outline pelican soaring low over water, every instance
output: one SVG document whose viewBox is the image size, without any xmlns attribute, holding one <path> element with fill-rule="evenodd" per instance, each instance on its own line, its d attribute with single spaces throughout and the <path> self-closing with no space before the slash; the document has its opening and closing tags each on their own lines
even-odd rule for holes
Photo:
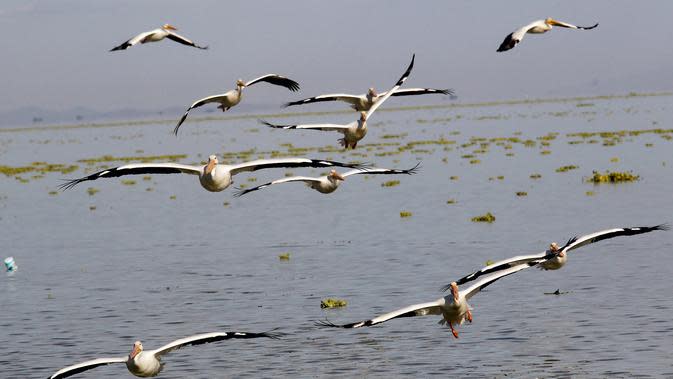
<svg viewBox="0 0 673 379">
<path fill-rule="evenodd" d="M 326 194 L 334 192 L 339 186 L 348 176 L 360 174 L 384 175 L 399 174 L 404 174 L 411 175 L 418 172 L 419 163 L 411 169 L 404 170 L 380 168 L 370 168 L 356 169 L 340 174 L 335 170 L 331 170 L 329 174 L 319 177 L 312 177 L 294 176 L 280 179 L 270 182 L 248 189 L 242 189 L 233 196 L 239 197 L 251 192 L 276 184 L 292 182 L 303 182 L 309 187 L 321 193 Z"/>
<path fill-rule="evenodd" d="M 346 148 L 355 148 L 357 144 L 367 133 L 367 122 L 376 109 L 386 100 L 399 89 L 399 88 L 406 80 L 410 74 L 414 64 L 415 54 L 414 54 L 410 64 L 402 76 L 397 82 L 386 94 L 373 104 L 367 112 L 361 111 L 359 119 L 348 124 L 307 124 L 279 125 L 260 120 L 261 123 L 270 127 L 284 129 L 310 130 L 335 131 L 344 134 L 344 138 L 339 139 L 340 144 Z"/>
<path fill-rule="evenodd" d="M 168 353 L 186 346 L 203 344 L 230 339 L 270 338 L 277 339 L 280 334 L 272 333 L 219 332 L 213 332 L 188 337 L 176 340 L 155 350 L 144 350 L 141 342 L 136 340 L 130 353 L 127 357 L 99 358 L 74 365 L 61 369 L 52 375 L 47 379 L 59 379 L 64 378 L 104 365 L 116 363 L 125 363 L 129 372 L 134 375 L 140 377 L 152 377 L 158 375 L 163 368 L 164 363 L 161 362 L 161 357 Z"/>
<path fill-rule="evenodd" d="M 199 166 L 186 165 L 175 163 L 144 163 L 130 164 L 100 171 L 82 178 L 70 180 L 60 186 L 61 189 L 69 189 L 82 182 L 102 178 L 119 177 L 129 175 L 164 174 L 187 174 L 198 175 L 202 187 L 211 192 L 219 192 L 230 186 L 232 182 L 232 176 L 242 172 L 254 171 L 272 168 L 317 167 L 339 167 L 362 168 L 361 164 L 347 164 L 339 162 L 323 160 L 316 160 L 305 158 L 286 158 L 257 160 L 233 165 L 219 164 L 216 155 L 211 155 L 207 164 Z"/>
<path fill-rule="evenodd" d="M 567 253 L 580 247 L 600 241 L 621 236 L 630 236 L 637 235 L 659 230 L 668 230 L 671 228 L 666 224 L 662 224 L 650 227 L 633 227 L 609 229 L 577 237 L 571 238 L 564 246 L 559 248 L 555 242 L 550 245 L 550 249 L 538 254 L 517 256 L 511 258 L 496 262 L 483 268 L 460 279 L 456 283 L 461 285 L 477 279 L 481 276 L 493 273 L 526 263 L 530 266 L 537 266 L 545 270 L 556 270 L 561 268 L 567 263 Z M 443 286 L 443 290 L 448 290 L 451 285 Z"/>
<path fill-rule="evenodd" d="M 161 27 L 147 32 L 142 33 L 126 41 L 120 45 L 113 48 L 110 51 L 124 50 L 139 43 L 142 44 L 152 42 L 158 42 L 166 38 L 168 38 L 179 43 L 189 46 L 195 47 L 199 49 L 208 49 L 208 46 L 203 47 L 196 44 L 192 41 L 172 31 L 177 30 L 178 29 L 169 24 L 166 24 Z"/>
<path fill-rule="evenodd" d="M 472 317 L 471 308 L 467 302 L 470 298 L 486 287 L 502 277 L 513 274 L 530 266 L 527 264 L 522 264 L 498 272 L 488 277 L 482 279 L 465 290 L 459 291 L 458 286 L 455 282 L 451 283 L 450 288 L 451 294 L 434 301 L 430 302 L 412 305 L 368 320 L 342 325 L 336 325 L 330 322 L 319 322 L 318 324 L 324 326 L 348 328 L 357 328 L 365 326 L 372 326 L 378 324 L 397 318 L 431 315 L 441 315 L 442 319 L 439 324 L 448 324 L 454 337 L 458 339 L 458 333 L 453 324 L 460 325 L 466 320 L 472 322 Z"/>
<path fill-rule="evenodd" d="M 196 101 L 185 112 L 174 129 L 175 136 L 177 135 L 179 128 L 186 119 L 189 113 L 192 109 L 197 108 L 210 103 L 219 103 L 218 108 L 224 112 L 236 105 L 242 100 L 242 91 L 244 87 L 248 87 L 259 82 L 266 82 L 275 85 L 284 87 L 293 92 L 299 91 L 299 84 L 295 81 L 276 74 L 267 74 L 247 82 L 243 82 L 241 79 L 237 80 L 235 89 L 222 94 L 213 95 Z"/>
<path fill-rule="evenodd" d="M 374 104 L 382 99 L 388 92 L 378 93 L 373 88 L 369 88 L 368 93 L 359 95 L 343 94 L 326 94 L 308 98 L 284 104 L 285 107 L 312 103 L 332 101 L 342 101 L 351 105 L 351 107 L 357 111 L 369 111 Z M 402 96 L 407 96 L 433 94 L 454 95 L 454 91 L 451 89 L 414 88 L 413 88 L 408 89 L 399 89 L 392 94 L 393 97 Z"/>
<path fill-rule="evenodd" d="M 496 51 L 499 52 L 503 52 L 513 48 L 522 40 L 526 33 L 537 34 L 545 33 L 553 28 L 553 26 L 576 29 L 589 30 L 595 28 L 599 25 L 598 23 L 589 27 L 578 26 L 555 20 L 551 18 L 546 18 L 548 19 L 534 21 L 527 25 L 518 29 L 507 36 Z"/>
</svg>

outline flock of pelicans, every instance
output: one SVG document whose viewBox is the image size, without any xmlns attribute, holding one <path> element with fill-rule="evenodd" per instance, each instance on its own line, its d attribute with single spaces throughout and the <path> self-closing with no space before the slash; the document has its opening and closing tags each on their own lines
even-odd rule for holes
<svg viewBox="0 0 673 379">
<path fill-rule="evenodd" d="M 481 290 L 504 277 L 534 266 L 547 270 L 558 270 L 567 263 L 567 252 L 592 243 L 620 236 L 632 236 L 659 230 L 668 230 L 670 226 L 663 224 L 650 227 L 633 227 L 609 229 L 578 237 L 571 238 L 562 248 L 553 242 L 548 249 L 539 254 L 517 256 L 493 263 L 443 287 L 449 294 L 437 300 L 413 305 L 363 321 L 339 325 L 327 321 L 317 322 L 322 326 L 345 328 L 356 328 L 375 325 L 397 318 L 431 315 L 441 315 L 440 323 L 448 325 L 454 337 L 459 338 L 455 327 L 466 320 L 472 322 L 472 313 L 467 301 Z M 347 167 L 353 169 L 342 174 L 333 169 L 326 176 L 316 177 L 293 176 L 272 181 L 249 189 L 241 190 L 234 195 L 239 196 L 276 184 L 301 181 L 321 193 L 332 193 L 348 176 L 360 174 L 412 174 L 418 171 L 419 164 L 409 169 L 390 169 L 307 158 L 289 158 L 258 160 L 232 165 L 219 164 L 216 156 L 211 155 L 206 165 L 196 166 L 173 163 L 137 163 L 103 170 L 81 178 L 67 181 L 60 188 L 68 189 L 84 181 L 129 175 L 182 173 L 198 175 L 201 186 L 210 192 L 220 192 L 231 185 L 233 176 L 239 173 L 274 168 L 315 167 Z M 321 95 L 287 103 L 286 107 L 325 101 L 344 101 L 359 113 L 359 119 L 347 124 L 303 124 L 277 125 L 263 120 L 259 121 L 272 128 L 335 131 L 344 135 L 339 141 L 345 149 L 356 148 L 357 144 L 367 134 L 367 122 L 374 112 L 390 97 L 429 94 L 452 94 L 452 90 L 424 88 L 400 89 L 411 73 L 414 63 L 415 55 L 404 73 L 391 89 L 379 94 L 372 87 L 363 95 L 335 94 Z M 165 354 L 185 346 L 202 344 L 231 339 L 258 338 L 280 338 L 280 333 L 215 332 L 196 335 L 177 340 L 154 350 L 144 350 L 142 343 L 136 340 L 129 355 L 122 357 L 95 359 L 64 368 L 51 375 L 50 379 L 65 378 L 99 366 L 115 363 L 125 363 L 130 373 L 140 377 L 156 376 L 162 369 L 161 357 Z M 217 103 L 224 112 L 241 102 L 243 88 L 262 82 L 281 86 L 293 91 L 300 89 L 298 83 L 281 75 L 269 74 L 246 82 L 237 80 L 236 89 L 225 93 L 206 97 L 193 103 L 179 120 L 174 130 L 176 135 L 192 109 L 211 103 Z M 599 24 L 589 27 L 577 26 L 547 18 L 529 24 L 508 35 L 496 51 L 501 52 L 511 49 L 519 43 L 526 33 L 543 33 L 555 26 L 577 29 L 593 29 Z M 110 51 L 124 50 L 137 44 L 160 41 L 167 38 L 182 44 L 202 49 L 207 49 L 174 32 L 176 28 L 167 24 L 162 27 L 136 36 L 116 47 Z M 462 289 L 458 287 L 472 282 L 470 287 Z"/>
</svg>

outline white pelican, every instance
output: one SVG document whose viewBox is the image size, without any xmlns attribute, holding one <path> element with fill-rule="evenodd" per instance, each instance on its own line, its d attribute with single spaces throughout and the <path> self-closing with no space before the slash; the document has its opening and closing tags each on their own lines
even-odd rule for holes
<svg viewBox="0 0 673 379">
<path fill-rule="evenodd" d="M 196 101 L 185 112 L 174 129 L 175 136 L 177 135 L 179 128 L 185 120 L 192 109 L 197 108 L 209 103 L 217 103 L 221 104 L 217 108 L 221 109 L 224 112 L 236 105 L 242 100 L 242 91 L 244 87 L 248 87 L 259 82 L 265 82 L 284 87 L 294 92 L 299 90 L 299 85 L 297 82 L 282 76 L 275 74 L 267 74 L 247 82 L 242 81 L 241 79 L 237 80 L 235 89 L 222 94 L 213 95 Z"/>
<path fill-rule="evenodd" d="M 157 42 L 163 40 L 164 38 L 168 38 L 179 43 L 201 49 L 208 49 L 208 46 L 203 47 L 195 44 L 194 42 L 172 31 L 178 29 L 169 24 L 166 24 L 161 27 L 150 31 L 141 33 L 118 46 L 111 49 L 110 51 L 124 50 L 139 43 L 142 44 L 150 42 Z"/>
<path fill-rule="evenodd" d="M 551 18 L 545 18 L 547 19 L 535 21 L 511 33 L 506 37 L 497 50 L 497 52 L 503 52 L 513 48 L 522 40 L 526 33 L 537 34 L 544 33 L 552 29 L 553 26 L 558 26 L 560 27 L 577 29 L 588 30 L 595 28 L 599 25 L 598 23 L 589 27 L 578 26 L 555 20 Z"/>
<path fill-rule="evenodd" d="M 357 144 L 367 133 L 367 122 L 376 109 L 396 91 L 406 80 L 410 74 L 414 64 L 415 54 L 414 54 L 410 64 L 402 76 L 392 88 L 379 100 L 373 104 L 367 112 L 361 111 L 359 119 L 348 124 L 321 124 L 291 125 L 280 125 L 272 124 L 262 120 L 260 122 L 270 127 L 276 128 L 287 129 L 317 130 L 326 131 L 336 131 L 344 134 L 344 138 L 339 139 L 340 144 L 346 148 L 355 148 Z"/>
<path fill-rule="evenodd" d="M 141 341 L 136 341 L 129 355 L 125 357 L 101 358 L 91 360 L 64 368 L 51 375 L 48 379 L 59 379 L 64 378 L 104 365 L 116 363 L 125 363 L 129 372 L 134 375 L 140 377 L 152 377 L 158 375 L 163 368 L 164 363 L 160 362 L 163 355 L 186 346 L 203 344 L 230 339 L 241 339 L 258 338 L 263 337 L 277 339 L 280 334 L 272 333 L 217 332 L 211 332 L 192 336 L 176 340 L 155 350 L 144 350 Z"/>
<path fill-rule="evenodd" d="M 502 270 L 525 263 L 531 266 L 538 265 L 541 269 L 548 270 L 555 270 L 559 269 L 565 265 L 567 261 L 567 252 L 592 243 L 621 236 L 631 236 L 650 232 L 658 230 L 670 230 L 669 226 L 665 224 L 649 227 L 637 227 L 609 229 L 578 237 L 576 236 L 570 239 L 564 246 L 559 248 L 555 242 L 550 245 L 550 249 L 538 254 L 517 256 L 504 260 L 496 262 L 460 279 L 455 283 L 463 284 L 476 279 L 481 276 Z M 443 287 L 443 290 L 449 290 L 449 285 Z"/>
<path fill-rule="evenodd" d="M 239 197 L 248 193 L 254 191 L 276 184 L 292 182 L 303 182 L 309 187 L 321 193 L 326 194 L 334 192 L 345 179 L 348 176 L 360 174 L 379 174 L 383 175 L 398 174 L 404 174 L 411 175 L 417 172 L 420 162 L 412 168 L 404 170 L 380 168 L 369 168 L 355 169 L 348 171 L 343 174 L 339 174 L 336 170 L 332 169 L 329 174 L 319 177 L 312 177 L 294 176 L 276 180 L 248 189 L 240 189 L 234 196 Z"/>
<path fill-rule="evenodd" d="M 359 95 L 343 94 L 326 94 L 308 98 L 284 104 L 285 107 L 312 103 L 332 101 L 342 101 L 350 104 L 352 108 L 358 111 L 368 111 L 374 104 L 385 96 L 388 92 L 378 93 L 373 88 L 369 88 L 368 93 Z M 408 96 L 430 94 L 436 94 L 453 95 L 454 91 L 450 89 L 415 88 L 414 88 L 408 89 L 399 89 L 391 95 L 395 97 L 400 96 Z"/>
<path fill-rule="evenodd" d="M 82 182 L 102 178 L 118 177 L 128 175 L 165 174 L 176 174 L 181 173 L 198 175 L 202 187 L 211 192 L 219 192 L 230 186 L 232 182 L 232 176 L 242 172 L 273 168 L 312 167 L 338 167 L 363 168 L 358 164 L 348 164 L 332 161 L 303 158 L 285 158 L 258 160 L 232 165 L 218 164 L 217 156 L 211 155 L 207 164 L 200 166 L 196 166 L 173 163 L 142 163 L 130 164 L 100 171 L 78 179 L 70 180 L 60 186 L 62 190 L 69 189 Z"/>
<path fill-rule="evenodd" d="M 486 287 L 502 277 L 509 275 L 529 267 L 526 263 L 521 265 L 509 268 L 481 280 L 463 291 L 459 291 L 458 286 L 454 281 L 450 286 L 451 294 L 434 301 L 430 302 L 412 305 L 368 320 L 342 325 L 336 325 L 330 322 L 318 322 L 318 325 L 334 327 L 351 328 L 357 328 L 365 326 L 372 326 L 395 318 L 410 317 L 430 315 L 441 315 L 442 317 L 438 324 L 448 324 L 449 327 L 454 337 L 458 339 L 458 332 L 454 328 L 454 324 L 460 325 L 466 320 L 472 322 L 471 308 L 467 302 L 470 298 Z"/>
</svg>

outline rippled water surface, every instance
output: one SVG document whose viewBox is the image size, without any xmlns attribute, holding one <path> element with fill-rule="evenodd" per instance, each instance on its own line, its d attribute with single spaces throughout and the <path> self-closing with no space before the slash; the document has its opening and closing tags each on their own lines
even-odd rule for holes
<svg viewBox="0 0 673 379">
<path fill-rule="evenodd" d="M 673 377 L 673 331 L 672 310 L 673 231 L 608 240 L 570 253 L 569 263 L 560 271 L 525 270 L 500 281 L 471 299 L 475 323 L 461 326 L 457 341 L 433 316 L 394 320 L 376 327 L 353 330 L 323 329 L 313 323 L 326 319 L 336 323 L 358 321 L 411 304 L 440 298 L 439 287 L 484 265 L 486 261 L 542 251 L 551 242 L 612 227 L 651 225 L 673 221 L 673 122 L 670 96 L 632 97 L 410 109 L 377 113 L 361 146 L 352 153 L 336 149 L 337 133 L 268 130 L 251 118 L 185 123 L 177 140 L 171 133 L 172 122 L 143 123 L 138 125 L 14 131 L 0 130 L 0 163 L 17 168 L 38 161 L 79 166 L 73 173 L 0 175 L 0 234 L 3 257 L 13 255 L 20 269 L 13 275 L 0 275 L 2 298 L 0 310 L 2 376 L 9 378 L 46 377 L 65 366 L 96 357 L 126 355 L 137 338 L 150 349 L 184 336 L 216 330 L 264 331 L 277 328 L 285 334 L 281 340 L 239 340 L 188 348 L 166 356 L 162 378 L 279 377 L 389 377 L 393 376 L 488 377 Z M 61 180 L 124 162 L 107 158 L 89 165 L 78 160 L 105 156 L 122 157 L 185 154 L 182 163 L 198 163 L 214 152 L 230 163 L 268 157 L 273 153 L 374 163 L 380 166 L 407 168 L 422 160 L 422 171 L 413 177 L 350 177 L 335 193 L 325 196 L 296 183 L 275 186 L 234 199 L 233 188 L 217 193 L 204 192 L 195 176 L 171 175 L 100 180 L 55 193 Z M 322 169 L 264 170 L 235 176 L 236 185 L 254 186 L 291 173 L 318 176 Z M 595 185 L 583 181 L 595 170 L 629 171 L 641 176 L 638 182 Z M 330 114 L 269 118 L 281 122 L 349 122 L 355 114 Z M 79 374 L 79 379 L 132 377 L 123 366 L 112 365 Z M 349 306 L 336 310 L 321 310 L 319 301 L 327 297 L 345 298 Z M 497 218 L 492 224 L 470 222 L 472 217 L 490 212 Z M 574 133 L 626 131 L 620 134 L 574 135 Z M 382 187 L 382 182 L 399 178 L 398 186 Z M 544 295 L 557 289 L 569 292 L 560 296 Z M 555 172 L 567 164 L 579 167 L 565 172 Z M 277 255 L 290 252 L 290 261 L 280 261 Z M 400 218 L 400 211 L 412 212 L 412 217 Z"/>
</svg>

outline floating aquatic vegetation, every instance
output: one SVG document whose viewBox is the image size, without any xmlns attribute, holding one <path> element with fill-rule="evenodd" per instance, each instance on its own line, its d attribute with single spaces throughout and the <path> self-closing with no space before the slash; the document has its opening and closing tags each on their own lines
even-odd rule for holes
<svg viewBox="0 0 673 379">
<path fill-rule="evenodd" d="M 227 207 L 231 204 L 229 202 L 225 201 L 224 203 L 223 201 L 223 206 L 226 207 Z"/>
<path fill-rule="evenodd" d="M 285 252 L 287 253 L 279 254 L 278 256 L 279 260 L 284 261 L 289 261 L 290 259 L 290 252 Z"/>
<path fill-rule="evenodd" d="M 110 155 L 106 155 L 96 158 L 81 159 L 77 161 L 81 163 L 92 164 L 104 162 L 123 161 L 121 162 L 141 162 L 146 163 L 158 161 L 176 161 L 182 159 L 187 158 L 187 154 L 177 154 L 173 155 L 167 155 L 145 156 L 138 156 L 116 157 Z"/>
<path fill-rule="evenodd" d="M 594 105 L 594 103 L 580 103 L 576 104 L 577 109 L 578 108 L 585 107 L 593 107 Z"/>
<path fill-rule="evenodd" d="M 612 157 L 614 158 L 610 158 L 610 162 L 617 163 L 615 162 L 619 162 L 619 158 L 617 157 Z"/>
<path fill-rule="evenodd" d="M 146 181 L 150 181 L 152 178 L 152 177 L 148 175 L 149 176 L 144 176 L 143 175 L 142 180 Z"/>
<path fill-rule="evenodd" d="M 400 184 L 400 180 L 389 180 L 391 181 L 387 181 L 383 183 L 381 183 L 382 188 L 383 187 L 392 187 L 396 186 Z"/>
<path fill-rule="evenodd" d="M 586 191 L 586 196 L 594 196 L 595 194 L 595 192 L 593 191 Z"/>
<path fill-rule="evenodd" d="M 148 187 L 144 190 L 147 192 L 151 192 L 155 190 L 151 187 Z"/>
<path fill-rule="evenodd" d="M 579 168 L 579 166 L 573 165 L 565 165 L 567 166 L 563 166 L 556 169 L 555 171 L 560 173 L 561 172 L 568 172 L 566 171 L 574 170 Z"/>
<path fill-rule="evenodd" d="M 547 155 L 551 154 L 551 151 L 547 150 L 543 150 L 539 153 L 542 155 Z"/>
<path fill-rule="evenodd" d="M 485 215 L 477 216 L 472 218 L 471 221 L 474 222 L 484 222 L 491 223 L 495 221 L 496 219 L 494 215 L 489 212 L 488 211 Z"/>
<path fill-rule="evenodd" d="M 89 205 L 89 210 L 92 211 L 96 210 L 96 206 L 92 206 L 94 205 L 90 206 Z"/>
<path fill-rule="evenodd" d="M 450 177 L 449 179 L 453 181 L 455 181 L 459 179 L 459 176 L 457 176 L 453 175 L 455 176 L 450 176 Z"/>
<path fill-rule="evenodd" d="M 321 302 L 320 307 L 324 309 L 325 308 L 336 308 L 343 307 L 347 306 L 347 301 L 342 299 L 332 298 L 328 298 L 321 300 Z"/>
<path fill-rule="evenodd" d="M 490 259 L 485 262 L 485 266 L 489 266 L 495 263 L 496 262 Z"/>
<path fill-rule="evenodd" d="M 406 211 L 400 211 L 400 217 L 403 218 L 411 217 L 412 216 L 412 212 Z"/>
<path fill-rule="evenodd" d="M 251 177 L 246 180 L 249 182 L 256 182 L 257 180 L 257 178 L 255 177 Z"/>
<path fill-rule="evenodd" d="M 468 162 L 471 164 L 477 164 L 481 163 L 481 160 L 477 159 L 473 159 Z"/>
<path fill-rule="evenodd" d="M 45 174 L 51 172 L 57 172 L 63 174 L 67 174 L 76 171 L 79 167 L 76 165 L 52 164 L 44 162 L 33 162 L 28 166 L 24 166 L 14 167 L 10 166 L 0 165 L 0 173 L 1 173 L 7 176 L 15 176 L 26 173 L 33 172 L 40 174 Z"/>
<path fill-rule="evenodd" d="M 516 196 L 522 197 L 523 196 L 527 196 L 527 192 L 523 191 L 517 191 L 516 194 Z"/>
<path fill-rule="evenodd" d="M 89 187 L 88 189 L 87 187 L 87 193 L 91 196 L 95 195 L 98 191 L 101 191 L 93 187 Z"/>
<path fill-rule="evenodd" d="M 58 191 L 49 191 L 48 194 L 52 196 L 54 196 L 58 194 Z"/>
<path fill-rule="evenodd" d="M 177 196 L 176 195 L 172 195 L 168 198 L 171 200 L 176 200 Z"/>
<path fill-rule="evenodd" d="M 635 175 L 630 172 L 612 172 L 608 171 L 604 174 L 597 171 L 593 171 L 593 175 L 585 180 L 585 181 L 593 183 L 610 183 L 629 182 L 633 182 L 639 180 L 639 176 Z"/>
<path fill-rule="evenodd" d="M 121 181 L 122 186 L 123 185 L 127 185 L 128 186 L 135 185 L 136 183 L 136 181 L 131 179 L 125 179 Z"/>
<path fill-rule="evenodd" d="M 456 202 L 456 200 L 454 199 L 448 199 L 446 203 L 449 204 L 455 204 Z"/>
</svg>

